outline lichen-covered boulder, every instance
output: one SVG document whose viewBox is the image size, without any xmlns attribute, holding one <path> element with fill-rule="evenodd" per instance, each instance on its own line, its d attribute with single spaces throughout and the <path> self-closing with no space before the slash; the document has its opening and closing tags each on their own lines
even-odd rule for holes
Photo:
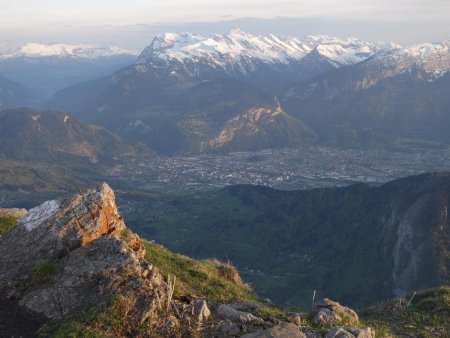
<svg viewBox="0 0 450 338">
<path fill-rule="evenodd" d="M 143 258 L 145 251 L 139 237 L 128 230 L 118 212 L 113 191 L 106 183 L 98 187 L 65 199 L 49 201 L 23 215 L 15 225 L 0 236 L 0 253 L 2 260 L 0 267 L 0 297 L 16 300 L 18 304 L 52 319 L 61 318 L 76 311 L 107 303 L 119 296 L 126 299 L 135 316 L 145 315 L 151 308 L 164 302 L 168 288 L 158 270 Z"/>
</svg>

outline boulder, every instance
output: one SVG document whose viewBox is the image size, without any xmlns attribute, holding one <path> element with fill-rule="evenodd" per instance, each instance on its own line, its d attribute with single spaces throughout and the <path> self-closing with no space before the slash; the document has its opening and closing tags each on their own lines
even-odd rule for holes
<svg viewBox="0 0 450 338">
<path fill-rule="evenodd" d="M 320 308 L 316 313 L 313 318 L 313 322 L 320 325 L 325 326 L 331 326 L 341 324 L 343 320 L 342 319 L 337 313 L 331 310 L 324 308 Z"/>
<path fill-rule="evenodd" d="M 306 338 L 306 335 L 300 331 L 299 327 L 291 323 L 282 323 L 267 329 L 243 335 L 242 338 Z"/>
<path fill-rule="evenodd" d="M 105 183 L 98 187 L 65 199 L 49 201 L 23 215 L 16 224 L 0 236 L 0 253 L 2 260 L 0 267 L 0 294 L 14 300 L 25 308 L 41 314 L 50 319 L 62 318 L 76 311 L 107 303 L 114 299 L 122 298 L 133 313 L 138 318 L 166 299 L 167 285 L 156 268 L 143 259 L 144 251 L 139 237 L 127 229 L 117 210 L 114 193 L 110 187 Z"/>
<path fill-rule="evenodd" d="M 249 313 L 236 310 L 236 309 L 229 305 L 221 304 L 215 311 L 216 316 L 220 318 L 234 322 L 257 325 L 264 324 L 264 320 Z"/>
<path fill-rule="evenodd" d="M 330 300 L 326 298 L 314 303 L 313 316 L 313 323 L 324 326 L 347 325 L 359 325 L 359 318 L 355 311 L 347 307 L 343 306 L 336 302 Z"/>
<path fill-rule="evenodd" d="M 241 331 L 238 325 L 228 320 L 223 320 L 218 323 L 215 329 L 218 333 L 227 337 L 234 336 L 238 335 Z"/>
</svg>

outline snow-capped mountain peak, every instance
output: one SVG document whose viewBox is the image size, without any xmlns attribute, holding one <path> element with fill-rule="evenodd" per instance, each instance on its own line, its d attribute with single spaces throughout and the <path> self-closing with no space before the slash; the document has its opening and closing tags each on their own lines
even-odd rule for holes
<svg viewBox="0 0 450 338">
<path fill-rule="evenodd" d="M 423 75 L 431 80 L 431 79 L 439 77 L 450 71 L 450 41 L 446 40 L 436 43 L 424 43 L 405 48 L 398 48 L 389 52 L 381 53 L 374 58 L 373 62 L 380 63 L 386 66 L 389 66 L 393 73 L 400 73 L 415 70 L 420 70 Z"/>
<path fill-rule="evenodd" d="M 120 55 L 137 55 L 137 51 L 127 50 L 116 46 L 110 47 L 100 47 L 84 44 L 70 45 L 72 44 L 51 44 L 29 43 L 23 44 L 25 45 L 13 47 L 5 45 L 5 48 L 0 48 L 0 59 L 7 59 L 19 57 L 26 58 L 46 58 L 51 57 L 60 58 L 67 57 L 71 58 L 92 59 L 102 57 L 110 57 Z"/>
<path fill-rule="evenodd" d="M 288 64 L 294 61 L 298 61 L 315 49 L 319 53 L 330 60 L 336 67 L 360 62 L 378 52 L 391 49 L 388 45 L 379 42 L 374 43 L 362 41 L 355 38 L 339 39 L 325 35 L 309 36 L 303 39 L 292 37 L 284 38 L 272 34 L 265 36 L 256 36 L 238 29 L 233 29 L 227 34 L 214 34 L 210 36 L 204 36 L 188 33 L 165 33 L 155 37 L 151 45 L 144 50 L 139 57 L 138 63 L 169 61 L 187 64 L 198 62 L 204 59 L 213 64 L 224 67 L 230 64 L 239 64 L 250 61 L 271 64 L 277 63 Z"/>
<path fill-rule="evenodd" d="M 189 33 L 165 33 L 155 37 L 151 45 L 145 49 L 141 54 L 138 62 L 144 62 L 155 59 L 166 60 L 175 60 L 182 62 L 188 60 L 193 61 L 205 57 L 212 58 L 215 63 L 221 64 L 225 55 L 232 58 L 238 62 L 240 58 L 248 58 L 269 63 L 274 62 L 281 62 L 285 63 L 292 59 L 297 59 L 311 50 L 311 48 L 295 39 L 283 39 L 274 35 L 264 36 L 255 36 L 237 29 L 233 29 L 229 34 L 216 34 L 206 37 Z"/>
</svg>

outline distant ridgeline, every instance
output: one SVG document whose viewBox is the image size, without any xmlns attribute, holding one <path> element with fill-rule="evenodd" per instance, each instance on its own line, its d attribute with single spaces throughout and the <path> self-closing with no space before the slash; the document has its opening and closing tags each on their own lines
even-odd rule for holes
<svg viewBox="0 0 450 338">
<path fill-rule="evenodd" d="M 411 291 L 443 284 L 450 282 L 450 229 L 447 214 L 450 198 L 450 174 L 427 174 L 393 181 L 380 187 L 372 187 L 362 184 L 347 187 L 293 191 L 281 191 L 259 186 L 231 186 L 218 191 L 185 196 L 134 199 L 137 211 L 124 217 L 135 231 L 167 245 L 170 249 L 196 257 L 214 257 L 231 260 L 239 269 L 245 278 L 254 285 L 258 293 L 277 302 L 309 306 L 314 289 L 320 295 L 326 295 L 354 306 L 363 306 Z"/>
</svg>

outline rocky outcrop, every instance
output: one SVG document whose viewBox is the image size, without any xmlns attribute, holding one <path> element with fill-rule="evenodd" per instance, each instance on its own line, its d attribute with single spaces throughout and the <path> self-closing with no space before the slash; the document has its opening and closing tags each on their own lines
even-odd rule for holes
<svg viewBox="0 0 450 338">
<path fill-rule="evenodd" d="M 20 208 L 0 208 L 0 218 L 7 217 L 14 217 L 18 218 L 24 215 L 27 211 L 26 209 Z"/>
<path fill-rule="evenodd" d="M 114 297 L 123 296 L 131 303 L 135 316 L 144 316 L 158 302 L 164 301 L 167 288 L 163 279 L 156 268 L 143 259 L 145 251 L 139 237 L 128 230 L 117 210 L 114 193 L 106 183 L 98 187 L 62 200 L 49 201 L 23 215 L 15 225 L 0 236 L 0 253 L 2 260 L 0 267 L 0 295 L 50 319 L 62 318 L 78 310 L 109 303 Z"/>
</svg>

